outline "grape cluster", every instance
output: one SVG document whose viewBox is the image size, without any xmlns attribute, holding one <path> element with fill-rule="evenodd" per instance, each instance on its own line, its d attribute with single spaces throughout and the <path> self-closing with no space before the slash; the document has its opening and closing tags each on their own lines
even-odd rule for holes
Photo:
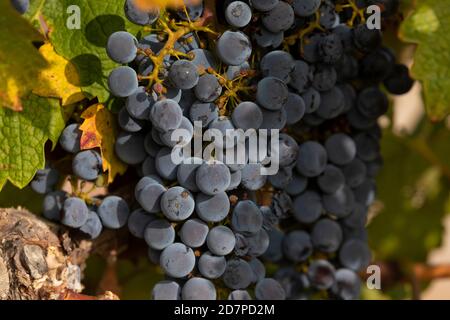
<svg viewBox="0 0 450 320">
<path fill-rule="evenodd" d="M 393 94 L 404 94 L 413 84 L 406 67 L 397 63 L 394 54 L 382 45 L 382 32 L 367 28 L 364 8 L 371 4 L 384 4 L 383 18 L 388 20 L 397 10 L 396 0 L 295 0 L 291 1 L 273 0 L 224 1 L 209 9 L 202 1 L 177 10 L 143 11 L 131 0 L 126 0 L 124 8 L 127 19 L 146 30 L 139 38 L 123 30 L 110 34 L 105 50 L 112 61 L 121 64 L 110 73 L 108 80 L 109 89 L 122 105 L 116 116 L 121 131 L 115 141 L 115 154 L 140 176 L 132 184 L 133 196 L 127 201 L 115 194 L 92 199 L 89 195 L 54 191 L 59 175 L 51 166 L 39 171 L 31 185 L 37 192 L 46 193 L 43 215 L 72 228 L 78 228 L 95 239 L 103 227 L 117 229 L 127 225 L 130 233 L 148 244 L 148 258 L 165 272 L 166 279 L 153 286 L 152 299 L 216 299 L 245 300 L 254 298 L 263 300 L 320 298 L 354 299 L 359 297 L 360 281 L 358 273 L 366 268 L 371 258 L 365 227 L 368 209 L 375 199 L 375 178 L 382 165 L 379 143 L 382 132 L 376 121 L 388 110 L 388 99 L 381 86 Z M 280 129 L 278 154 L 272 149 L 269 155 L 278 157 L 279 171 L 274 175 L 262 175 L 260 169 L 271 164 L 267 157 L 253 162 L 245 155 L 239 164 L 228 164 L 225 155 L 239 149 L 240 142 L 248 152 L 250 141 L 234 141 L 228 133 L 234 129 Z M 60 138 L 60 147 L 72 155 L 72 175 L 82 181 L 98 182 L 102 176 L 102 159 L 96 150 L 79 150 L 80 132 L 77 122 L 67 126 Z M 177 165 L 172 159 L 173 153 L 184 157 L 180 150 L 208 129 L 217 129 L 225 138 L 213 142 L 220 152 L 203 159 L 190 155 Z M 226 26 L 220 33 L 212 28 L 209 19 L 215 11 L 217 21 Z M 196 132 L 194 123 L 200 123 L 203 132 Z M 176 129 L 183 129 L 183 134 L 173 137 Z"/>
</svg>

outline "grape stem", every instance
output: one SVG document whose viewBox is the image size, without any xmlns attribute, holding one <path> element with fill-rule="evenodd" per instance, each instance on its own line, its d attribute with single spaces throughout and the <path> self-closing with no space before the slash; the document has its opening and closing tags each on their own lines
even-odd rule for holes
<svg viewBox="0 0 450 320">
<path fill-rule="evenodd" d="M 138 80 L 149 80 L 148 89 L 152 88 L 153 84 L 160 84 L 164 81 L 160 77 L 160 73 L 164 65 L 164 60 L 166 56 L 174 56 L 178 59 L 181 57 L 189 57 L 189 55 L 181 52 L 174 49 L 175 43 L 182 37 L 191 32 L 202 32 L 219 35 L 205 24 L 209 17 L 205 16 L 194 22 L 190 21 L 176 22 L 173 20 L 169 20 L 166 14 L 162 13 L 160 19 L 158 20 L 157 27 L 153 30 L 167 35 L 167 40 L 165 43 L 163 48 L 156 54 L 147 50 L 140 50 L 140 52 L 147 56 L 153 62 L 153 70 L 151 74 L 147 76 L 138 76 Z"/>
<path fill-rule="evenodd" d="M 303 52 L 303 48 L 305 41 L 304 37 L 312 32 L 316 30 L 325 31 L 323 27 L 320 24 L 320 14 L 318 11 L 315 13 L 315 17 L 314 21 L 310 22 L 307 27 L 303 29 L 299 32 L 290 36 L 285 38 L 284 43 L 284 49 L 289 52 L 289 46 L 293 46 L 297 41 L 298 40 L 300 40 L 300 50 L 302 54 Z"/>
<path fill-rule="evenodd" d="M 353 27 L 356 19 L 358 16 L 362 24 L 366 22 L 365 14 L 364 13 L 364 9 L 359 9 L 354 0 L 346 0 L 349 2 L 346 4 L 337 4 L 335 8 L 336 8 L 336 12 L 341 12 L 345 9 L 350 7 L 353 11 L 352 12 L 352 16 L 348 22 L 347 24 L 349 27 Z"/>
</svg>

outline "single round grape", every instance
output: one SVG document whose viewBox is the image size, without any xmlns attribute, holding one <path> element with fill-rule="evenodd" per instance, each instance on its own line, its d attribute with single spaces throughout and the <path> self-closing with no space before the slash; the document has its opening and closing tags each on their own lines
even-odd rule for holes
<svg viewBox="0 0 450 320">
<path fill-rule="evenodd" d="M 138 81 L 136 72 L 131 68 L 127 66 L 121 66 L 114 69 L 110 74 L 108 80 L 108 86 L 111 92 L 115 96 L 124 98 L 129 96 L 133 94 L 138 88 Z"/>
<path fill-rule="evenodd" d="M 261 280 L 256 284 L 255 291 L 255 296 L 257 300 L 285 300 L 286 296 L 285 292 L 283 288 L 279 283 L 279 282 L 271 278 L 266 278 Z"/>
<path fill-rule="evenodd" d="M 51 191 L 59 179 L 59 175 L 56 169 L 50 167 L 46 167 L 45 169 L 38 170 L 35 175 L 33 179 L 30 183 L 32 190 L 40 194 L 45 194 Z"/>
<path fill-rule="evenodd" d="M 177 175 L 177 171 L 178 165 L 172 161 L 172 151 L 176 151 L 174 149 L 166 148 L 161 148 L 157 155 L 155 159 L 156 161 L 156 169 L 159 175 L 163 178 L 171 181 L 176 179 Z"/>
<path fill-rule="evenodd" d="M 382 41 L 382 37 L 381 30 L 375 29 L 369 29 L 366 24 L 360 24 L 353 29 L 353 37 L 355 46 L 360 50 L 364 52 L 368 52 L 373 51 L 381 45 Z"/>
<path fill-rule="evenodd" d="M 176 145 L 180 146 L 184 146 L 188 144 L 192 140 L 193 136 L 193 132 L 194 128 L 190 120 L 183 115 L 182 121 L 178 129 L 168 131 L 160 134 L 160 138 L 163 143 L 167 146 L 171 147 L 175 147 Z"/>
<path fill-rule="evenodd" d="M 287 84 L 290 80 L 290 76 L 295 66 L 295 62 L 292 56 L 287 52 L 280 50 L 276 50 L 268 53 L 264 55 L 260 63 L 260 67 L 263 77 L 273 77 L 277 78 Z"/>
<path fill-rule="evenodd" d="M 175 237 L 175 231 L 172 225 L 167 220 L 163 219 L 156 219 L 147 224 L 144 230 L 144 238 L 148 246 L 153 249 L 158 250 L 162 250 L 174 243 Z"/>
<path fill-rule="evenodd" d="M 192 122 L 200 121 L 203 128 L 208 127 L 211 122 L 218 118 L 219 114 L 218 107 L 213 103 L 203 103 L 197 101 L 191 106 L 189 116 Z"/>
<path fill-rule="evenodd" d="M 261 164 L 246 164 L 244 168 L 242 170 L 242 181 L 241 183 L 244 188 L 250 190 L 257 190 L 264 186 L 267 180 L 267 176 L 261 174 Z"/>
<path fill-rule="evenodd" d="M 261 126 L 263 119 L 263 115 L 261 110 L 259 106 L 255 103 L 248 101 L 239 103 L 233 111 L 231 118 L 235 127 L 240 129 L 247 130 L 252 128 L 257 130 Z"/>
<path fill-rule="evenodd" d="M 221 162 L 217 161 L 203 163 L 197 170 L 196 175 L 196 182 L 198 187 L 202 193 L 209 195 L 215 195 L 225 191 L 229 187 L 231 180 L 231 176 L 229 168 Z"/>
<path fill-rule="evenodd" d="M 220 59 L 225 63 L 229 65 L 240 65 L 248 60 L 251 54 L 252 50 L 251 43 L 249 39 L 244 33 L 237 31 L 238 32 L 230 31 L 225 31 L 219 38 L 216 43 L 216 47 L 217 53 Z"/>
<path fill-rule="evenodd" d="M 406 93 L 411 90 L 414 84 L 414 80 L 410 77 L 409 70 L 405 65 L 398 64 L 394 66 L 391 72 L 388 76 L 383 83 L 385 87 L 389 93 L 397 95 L 401 95 Z"/>
<path fill-rule="evenodd" d="M 282 31 L 287 31 L 294 23 L 295 18 L 294 15 L 294 11 L 292 7 L 289 3 L 283 1 L 279 1 L 277 5 L 272 9 L 266 13 L 262 17 L 262 23 L 266 29 L 271 32 L 276 33 Z"/>
<path fill-rule="evenodd" d="M 336 117 L 344 111 L 345 105 L 345 98 L 341 90 L 337 87 L 333 87 L 331 90 L 325 91 L 321 93 L 321 99 L 319 107 L 316 112 L 318 116 L 324 119 L 332 119 Z"/>
<path fill-rule="evenodd" d="M 128 228 L 131 234 L 136 237 L 142 239 L 144 238 L 144 232 L 147 225 L 152 221 L 156 219 L 155 215 L 151 214 L 140 208 L 135 210 L 130 214 L 130 215 L 128 219 Z"/>
<path fill-rule="evenodd" d="M 161 198 L 161 204 L 160 202 L 161 209 L 165 217 L 172 221 L 181 221 L 185 220 L 193 213 L 195 206 L 195 202 L 193 197 L 191 193 L 186 189 L 182 187 L 176 186 L 169 189 L 165 192 Z"/>
<path fill-rule="evenodd" d="M 321 196 L 317 192 L 309 190 L 298 196 L 294 199 L 293 208 L 293 215 L 298 221 L 302 223 L 309 224 L 315 222 L 321 216 L 323 209 Z"/>
<path fill-rule="evenodd" d="M 188 275 L 193 269 L 195 265 L 195 257 L 194 253 L 192 249 L 183 244 L 179 243 L 173 243 L 166 247 L 162 252 L 160 258 L 160 264 L 162 268 L 167 275 L 171 277 L 178 278 L 182 278 Z"/>
<path fill-rule="evenodd" d="M 226 267 L 226 260 L 224 256 L 218 256 L 214 255 L 210 252 L 204 252 L 200 257 L 198 261 L 198 268 L 202 276 L 203 276 L 209 279 L 216 279 L 222 276 L 225 271 Z"/>
<path fill-rule="evenodd" d="M 176 129 L 181 125 L 183 115 L 182 110 L 178 103 L 173 100 L 167 99 L 158 101 L 154 104 L 150 112 L 150 119 L 154 127 L 163 132 Z"/>
<path fill-rule="evenodd" d="M 296 196 L 302 193 L 307 188 L 308 184 L 308 179 L 294 172 L 292 178 L 288 184 L 285 188 L 285 191 L 291 196 Z"/>
<path fill-rule="evenodd" d="M 346 300 L 351 300 L 358 299 L 360 295 L 361 283 L 360 277 L 353 271 L 348 269 L 338 269 L 335 274 L 335 284 L 332 288 L 332 292 L 341 299 Z"/>
<path fill-rule="evenodd" d="M 190 219 L 185 222 L 181 228 L 179 234 L 181 241 L 186 245 L 192 248 L 196 248 L 201 247 L 205 243 L 207 236 L 209 232 L 209 228 L 207 224 L 202 221 L 198 219 Z"/>
<path fill-rule="evenodd" d="M 299 146 L 299 150 L 298 155 L 296 166 L 297 170 L 303 175 L 307 177 L 315 177 L 321 174 L 325 170 L 327 163 L 327 152 L 323 146 L 317 142 L 313 141 L 307 141 Z"/>
<path fill-rule="evenodd" d="M 324 260 L 314 260 L 310 265 L 308 269 L 308 276 L 310 280 L 313 287 L 319 290 L 325 290 L 330 289 L 333 285 L 335 281 L 335 268 L 328 261 Z"/>
<path fill-rule="evenodd" d="M 364 162 L 360 160 L 357 158 L 355 158 L 348 164 L 342 168 L 342 171 L 345 177 L 345 179 L 346 183 L 349 187 L 354 188 L 360 185 L 364 182 L 367 172 L 367 168 Z"/>
<path fill-rule="evenodd" d="M 258 82 L 256 98 L 259 105 L 269 110 L 278 110 L 285 106 L 288 100 L 289 91 L 285 83 L 278 78 L 270 77 L 266 77 Z"/>
<path fill-rule="evenodd" d="M 252 14 L 251 9 L 245 2 L 239 1 L 233 1 L 226 7 L 225 12 L 225 17 L 228 23 L 233 27 L 240 28 L 244 27 L 249 24 L 252 18 Z"/>
<path fill-rule="evenodd" d="M 369 206 L 375 201 L 376 186 L 374 181 L 370 179 L 366 179 L 362 184 L 357 187 L 353 189 L 355 200 L 359 203 L 365 206 Z"/>
<path fill-rule="evenodd" d="M 59 139 L 59 143 L 62 148 L 66 151 L 72 153 L 76 153 L 80 151 L 80 141 L 82 134 L 81 130 L 79 129 L 80 125 L 76 123 L 67 126 L 63 131 Z"/>
<path fill-rule="evenodd" d="M 249 293 L 245 290 L 233 290 L 228 296 L 227 300 L 252 300 L 252 299 Z"/>
<path fill-rule="evenodd" d="M 316 12 L 319 8 L 321 4 L 321 0 L 293 0 L 292 4 L 295 14 L 301 17 L 306 17 L 310 16 Z"/>
<path fill-rule="evenodd" d="M 239 201 L 233 210 L 232 219 L 231 223 L 234 231 L 245 234 L 253 234 L 257 232 L 261 229 L 263 221 L 262 213 L 258 207 L 253 201 L 249 200 L 242 200 L 244 201 Z"/>
<path fill-rule="evenodd" d="M 152 299 L 155 300 L 180 300 L 181 298 L 181 288 L 179 284 L 174 281 L 170 280 L 164 280 L 155 284 L 152 290 Z"/>
<path fill-rule="evenodd" d="M 319 187 L 323 192 L 328 194 L 332 194 L 336 192 L 343 187 L 346 181 L 345 177 L 341 169 L 333 165 L 327 165 L 325 169 L 321 175 L 317 179 L 317 183 Z"/>
<path fill-rule="evenodd" d="M 343 237 L 342 229 L 338 223 L 330 219 L 322 219 L 315 223 L 312 229 L 311 234 L 311 241 L 315 249 L 321 252 L 332 253 L 337 251 L 342 241 Z"/>
<path fill-rule="evenodd" d="M 306 260 L 311 255 L 313 251 L 313 247 L 310 236 L 307 232 L 303 231 L 296 230 L 291 232 L 284 237 L 283 242 L 283 252 L 287 258 L 294 262 L 301 262 Z"/>
<path fill-rule="evenodd" d="M 381 116 L 386 113 L 389 107 L 389 102 L 386 95 L 377 87 L 369 87 L 360 92 L 358 96 L 357 103 L 357 107 L 360 113 L 364 116 L 371 119 L 375 119 Z"/>
<path fill-rule="evenodd" d="M 90 239 L 95 239 L 100 235 L 103 228 L 102 222 L 96 212 L 90 210 L 86 223 L 82 226 L 79 229 L 90 237 Z"/>
<path fill-rule="evenodd" d="M 230 202 L 228 196 L 224 191 L 215 195 L 211 196 L 200 193 L 197 194 L 195 208 L 197 215 L 203 220 L 207 222 L 219 222 L 226 218 L 228 214 L 230 207 Z"/>
<path fill-rule="evenodd" d="M 339 255 L 339 260 L 341 264 L 345 267 L 350 269 L 356 272 L 360 272 L 369 265 L 371 258 L 370 248 L 369 250 L 367 243 L 357 239 L 349 239 L 343 244 L 340 250 Z"/>
<path fill-rule="evenodd" d="M 209 74 L 203 74 L 199 79 L 197 84 L 194 89 L 196 97 L 203 102 L 212 102 L 219 98 L 222 92 L 222 87 L 215 75 Z"/>
<path fill-rule="evenodd" d="M 215 255 L 224 256 L 232 252 L 235 246 L 235 236 L 232 230 L 225 226 L 217 226 L 212 228 L 208 234 L 207 239 L 207 245 L 209 250 Z"/>
<path fill-rule="evenodd" d="M 115 62 L 122 64 L 126 64 L 132 62 L 136 58 L 138 41 L 134 36 L 129 33 L 125 31 L 118 31 L 111 34 L 108 39 L 106 47 L 106 51 L 109 57 Z"/>
<path fill-rule="evenodd" d="M 144 140 L 145 136 L 140 133 L 136 133 L 120 132 L 116 140 L 115 147 L 115 151 L 118 158 L 127 164 L 131 165 L 135 165 L 140 163 L 144 161 L 147 156 L 144 146 Z"/>
<path fill-rule="evenodd" d="M 99 175 L 102 170 L 102 160 L 100 155 L 94 150 L 86 150 L 80 152 L 73 158 L 72 165 L 72 169 L 75 175 L 82 179 L 87 180 L 95 180 Z"/>
<path fill-rule="evenodd" d="M 126 0 L 124 7 L 125 16 L 126 16 L 128 20 L 135 24 L 143 26 L 151 25 L 152 24 L 158 19 L 159 15 L 159 10 L 154 10 L 150 12 L 147 12 L 140 9 L 136 6 L 135 1 L 136 0 Z"/>
<path fill-rule="evenodd" d="M 107 196 L 102 202 L 97 211 L 101 219 L 104 226 L 111 229 L 118 229 L 124 226 L 127 222 L 129 214 L 129 208 L 125 200 L 120 197 L 116 196 Z"/>
<path fill-rule="evenodd" d="M 86 204 L 82 199 L 75 197 L 70 197 L 65 199 L 63 207 L 62 214 L 61 223 L 66 226 L 74 228 L 79 228 L 85 224 L 89 216 L 89 210 Z"/>
<path fill-rule="evenodd" d="M 61 221 L 61 214 L 65 201 L 68 195 L 63 191 L 58 190 L 58 191 L 49 192 L 49 193 L 45 195 L 43 202 L 43 213 L 44 217 L 50 220 L 55 221 Z"/>
<path fill-rule="evenodd" d="M 163 194 L 167 190 L 164 186 L 159 183 L 155 182 L 156 183 L 148 183 L 142 184 L 142 186 L 137 185 L 135 191 L 136 199 L 143 209 L 151 213 L 155 213 L 161 210 L 160 204 L 160 200 Z M 145 179 L 146 177 L 142 178 Z M 139 186 L 139 190 L 138 187 Z"/>
<path fill-rule="evenodd" d="M 326 194 L 323 198 L 323 205 L 326 211 L 338 218 L 343 218 L 349 215 L 352 211 L 355 204 L 355 197 L 352 190 L 347 186 L 345 185 L 339 189 L 335 192 L 331 194 Z"/>
<path fill-rule="evenodd" d="M 176 88 L 183 89 L 190 89 L 196 86 L 199 80 L 199 76 L 196 65 L 192 62 L 187 60 L 178 60 L 174 62 L 170 68 L 168 76 L 171 82 Z"/>
<path fill-rule="evenodd" d="M 288 99 L 284 108 L 286 112 L 286 121 L 288 125 L 292 125 L 295 124 L 300 121 L 303 117 L 305 113 L 305 109 L 306 109 L 304 100 L 303 99 L 300 95 L 293 93 L 289 93 L 288 98 Z"/>
<path fill-rule="evenodd" d="M 129 114 L 134 118 L 141 120 L 148 120 L 150 113 L 151 106 L 157 101 L 156 96 L 147 94 L 145 88 L 146 87 L 139 87 L 133 94 L 128 97 L 125 102 L 125 106 Z"/>
<path fill-rule="evenodd" d="M 226 286 L 231 289 L 245 289 L 251 284 L 253 276 L 253 272 L 249 264 L 245 260 L 241 259 L 232 259 L 227 261 L 227 265 L 224 273 L 222 278 Z"/>
<path fill-rule="evenodd" d="M 270 239 L 268 234 L 264 229 L 260 229 L 259 231 L 249 236 L 247 236 L 248 250 L 247 255 L 253 257 L 258 257 L 264 254 L 267 250 L 270 244 Z"/>
<path fill-rule="evenodd" d="M 217 295 L 215 287 L 213 283 L 209 280 L 197 277 L 195 277 L 188 280 L 184 285 L 182 289 L 182 300 L 216 300 Z"/>
</svg>

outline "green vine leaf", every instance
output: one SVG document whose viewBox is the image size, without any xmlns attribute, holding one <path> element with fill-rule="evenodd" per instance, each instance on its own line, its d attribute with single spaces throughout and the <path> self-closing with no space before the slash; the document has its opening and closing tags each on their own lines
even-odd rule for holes
<svg viewBox="0 0 450 320">
<path fill-rule="evenodd" d="M 415 56 L 415 61 L 412 70 L 413 76 L 422 82 L 424 90 L 425 102 L 429 116 L 433 119 L 440 120 L 444 118 L 450 111 L 450 12 L 450 7 L 448 2 L 440 0 L 422 0 L 416 2 L 415 10 L 410 14 L 402 24 L 400 30 L 400 37 L 406 41 L 418 44 Z"/>
<path fill-rule="evenodd" d="M 8 179 L 15 187 L 24 188 L 32 179 L 37 170 L 44 167 L 45 162 L 44 151 L 44 146 L 47 140 L 51 140 L 54 146 L 57 143 L 60 133 L 64 128 L 65 122 L 64 115 L 58 99 L 42 98 L 31 94 L 24 102 L 24 111 L 20 112 L 16 112 L 0 107 L 0 191 Z"/>
<path fill-rule="evenodd" d="M 447 212 L 447 203 L 449 199 L 450 177 L 448 146 L 450 133 L 443 124 L 432 124 L 427 121 L 422 127 L 417 134 L 411 137 L 399 137 L 387 132 L 384 136 L 382 145 L 384 161 L 384 167 L 377 181 L 379 202 L 377 206 L 379 211 L 368 227 L 370 245 L 376 254 L 376 259 L 387 261 L 392 260 L 406 262 L 425 262 L 430 250 L 437 248 L 441 244 L 443 233 L 442 219 Z"/>
<path fill-rule="evenodd" d="M 87 0 L 46 0 L 41 9 L 36 9 L 33 16 L 41 15 L 49 29 L 49 38 L 57 53 L 72 63 L 78 71 L 78 77 L 74 79 L 68 79 L 73 85 L 81 87 L 83 92 L 91 98 L 98 97 L 100 102 L 105 102 L 110 95 L 107 86 L 107 79 L 110 72 L 118 65 L 107 56 L 105 48 L 109 35 L 116 31 L 125 30 L 135 34 L 142 28 L 132 24 L 124 17 L 124 0 L 97 1 Z M 68 29 L 67 22 L 69 18 L 80 19 L 80 29 Z M 78 5 L 80 16 L 75 18 L 76 12 L 68 11 L 69 6 Z"/>
</svg>

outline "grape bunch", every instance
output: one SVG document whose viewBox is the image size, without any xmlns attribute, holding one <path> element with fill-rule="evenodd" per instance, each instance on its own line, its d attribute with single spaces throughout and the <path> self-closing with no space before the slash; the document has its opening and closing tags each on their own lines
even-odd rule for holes
<svg viewBox="0 0 450 320">
<path fill-rule="evenodd" d="M 115 153 L 129 168 L 131 196 L 112 195 L 92 196 L 77 184 L 102 185 L 102 159 L 98 150 L 80 150 L 80 129 L 76 121 L 65 128 L 60 139 L 60 148 L 70 155 L 72 192 L 61 191 L 59 173 L 51 164 L 37 173 L 31 187 L 44 195 L 44 216 L 96 238 L 104 228 L 119 229 L 127 225 L 130 233 L 147 244 L 149 261 L 160 266 L 166 278 L 152 287 L 152 298 L 157 300 L 260 299 L 264 300 L 325 298 L 334 299 L 358 299 L 361 283 L 358 273 L 364 271 L 371 259 L 366 228 L 368 210 L 375 198 L 376 189 L 375 178 L 382 165 L 379 142 L 382 134 L 377 120 L 387 112 L 389 103 L 385 90 L 393 94 L 404 94 L 414 85 L 406 67 L 397 63 L 394 54 L 382 44 L 382 31 L 367 27 L 365 8 L 373 4 L 384 5 L 383 20 L 395 17 L 398 0 L 295 0 L 291 1 L 273 0 L 225 1 L 207 5 L 201 1 L 176 9 L 144 11 L 131 0 L 124 3 L 125 16 L 132 22 L 143 27 L 139 37 L 125 31 L 117 31 L 109 36 L 106 46 L 108 57 L 118 64 L 108 77 L 109 90 L 118 102 L 117 122 L 120 129 L 115 141 Z M 253 144 L 250 139 L 235 140 L 231 132 L 238 130 L 279 130 L 277 151 L 270 146 L 268 154 L 255 160 L 248 156 Z M 214 152 L 204 143 L 200 143 L 201 156 L 182 153 L 200 136 L 204 137 L 212 128 L 224 136 L 219 139 L 213 138 Z M 264 175 L 261 170 L 275 163 L 280 167 L 275 175 Z M 226 154 L 235 154 L 241 160 L 229 163 Z M 173 160 L 174 154 L 183 160 L 179 164 Z"/>
</svg>

